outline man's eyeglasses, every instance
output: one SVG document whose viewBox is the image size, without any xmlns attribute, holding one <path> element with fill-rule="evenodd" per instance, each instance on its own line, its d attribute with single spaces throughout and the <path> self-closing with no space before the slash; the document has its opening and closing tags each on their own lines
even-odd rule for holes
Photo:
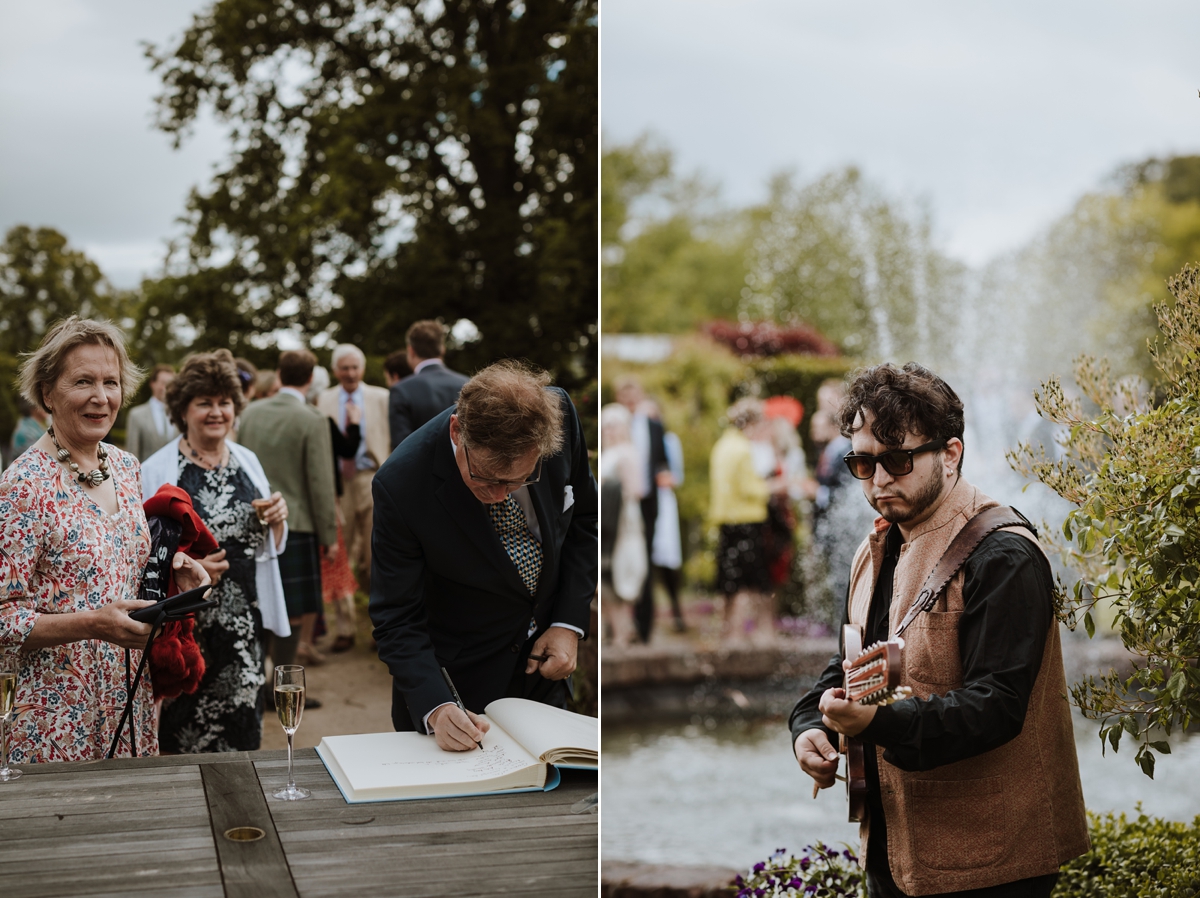
<svg viewBox="0 0 1200 898">
<path fill-rule="evenodd" d="M 850 453 L 844 456 L 844 460 L 853 477 L 860 480 L 869 480 L 874 476 L 877 463 L 882 465 L 885 471 L 894 477 L 906 475 L 912 472 L 914 465 L 914 455 L 940 450 L 946 446 L 947 441 L 942 439 L 930 442 L 911 449 L 897 449 L 876 455 Z"/>
<path fill-rule="evenodd" d="M 532 474 L 523 480 L 515 481 L 497 479 L 478 476 L 472 469 L 469 448 L 463 442 L 463 447 L 466 458 L 468 473 L 472 480 L 478 484 L 499 487 L 517 489 L 525 485 L 530 485 L 539 482 L 542 469 L 542 461 L 540 457 Z"/>
</svg>

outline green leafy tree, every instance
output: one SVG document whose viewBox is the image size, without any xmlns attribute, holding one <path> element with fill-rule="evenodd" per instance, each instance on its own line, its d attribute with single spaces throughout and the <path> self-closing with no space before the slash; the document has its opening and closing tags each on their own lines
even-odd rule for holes
<svg viewBox="0 0 1200 898">
<path fill-rule="evenodd" d="M 695 179 L 682 179 L 676 174 L 671 153 L 646 135 L 630 144 L 607 148 L 602 155 L 601 235 L 602 239 L 602 326 L 610 333 L 686 333 L 708 318 L 736 317 L 739 292 L 744 288 L 746 247 L 742 216 L 713 209 L 714 190 Z"/>
<path fill-rule="evenodd" d="M 1195 595 L 1200 579 L 1200 269 L 1188 266 L 1168 284 L 1176 302 L 1155 307 L 1162 339 L 1150 347 L 1160 377 L 1151 392 L 1141 388 L 1138 380 L 1112 378 L 1108 364 L 1084 356 L 1077 365 L 1076 379 L 1084 397 L 1068 397 L 1057 378 L 1046 382 L 1037 397 L 1040 414 L 1068 428 L 1063 459 L 1049 460 L 1042 451 L 1023 446 L 1009 457 L 1015 468 L 1035 477 L 1076 506 L 1063 523 L 1061 547 L 1071 568 L 1081 577 L 1063 598 L 1062 616 L 1070 627 L 1081 621 L 1090 636 L 1094 633 L 1096 604 L 1108 603 L 1115 613 L 1115 626 L 1125 646 L 1142 660 L 1127 678 L 1113 672 L 1072 686 L 1072 699 L 1088 717 L 1103 720 L 1100 735 L 1116 751 L 1124 732 L 1139 742 L 1135 759 L 1147 776 L 1153 776 L 1155 752 L 1168 753 L 1170 733 L 1200 720 L 1200 607 Z M 1096 411 L 1085 412 L 1085 398 Z"/>
<path fill-rule="evenodd" d="M 51 227 L 34 228 L 19 224 L 8 231 L 0 248 L 0 434 L 6 440 L 17 420 L 14 380 L 21 354 L 36 349 L 51 324 L 70 315 L 106 318 L 127 326 L 130 298 L 112 288 L 96 263 L 79 250 L 70 247 L 65 236 Z"/>
<path fill-rule="evenodd" d="M 573 386 L 595 375 L 597 99 L 596 0 L 449 0 L 437 4 L 412 0 L 218 0 L 198 14 L 177 44 L 147 51 L 165 86 L 158 100 L 159 125 L 180 143 L 205 108 L 230 128 L 231 157 L 206 188 L 192 192 L 187 211 L 188 240 L 172 253 L 166 278 L 149 288 L 139 328 L 143 338 L 169 344 L 168 323 L 183 314 L 196 330 L 194 346 L 264 344 L 273 331 L 287 327 L 320 344 L 345 339 L 378 356 L 399 346 L 408 323 L 418 318 L 471 319 L 483 337 L 462 349 L 459 363 L 470 368 L 501 356 L 523 356 L 556 372 L 562 384 Z"/>
</svg>

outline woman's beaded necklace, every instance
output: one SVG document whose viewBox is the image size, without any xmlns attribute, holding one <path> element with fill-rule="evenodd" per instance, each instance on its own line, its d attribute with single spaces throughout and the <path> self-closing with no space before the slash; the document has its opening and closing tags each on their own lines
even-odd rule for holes
<svg viewBox="0 0 1200 898">
<path fill-rule="evenodd" d="M 112 476 L 109 468 L 107 452 L 102 443 L 97 443 L 98 468 L 89 472 L 81 472 L 77 463 L 73 461 L 68 450 L 61 447 L 55 435 L 53 426 L 49 426 L 47 432 L 57 451 L 57 457 L 59 461 L 66 465 L 77 478 L 79 483 L 87 487 L 99 486 L 103 482 Z"/>
</svg>

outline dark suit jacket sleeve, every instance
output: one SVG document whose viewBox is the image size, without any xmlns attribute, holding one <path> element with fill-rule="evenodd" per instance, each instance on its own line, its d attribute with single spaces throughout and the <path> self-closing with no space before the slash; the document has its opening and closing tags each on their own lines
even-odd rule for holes
<svg viewBox="0 0 1200 898">
<path fill-rule="evenodd" d="M 319 543 L 325 546 L 337 545 L 336 503 L 337 499 L 331 438 L 326 416 L 313 413 L 307 428 L 304 461 L 314 526 Z"/>
<path fill-rule="evenodd" d="M 402 390 L 398 389 L 399 384 L 395 384 L 389 391 L 389 411 L 388 415 L 391 440 L 391 446 L 393 450 L 408 436 L 413 432 L 411 412 L 407 398 Z"/>
<path fill-rule="evenodd" d="M 385 488 L 382 478 L 377 477 L 372 484 L 374 508 L 370 610 L 380 657 L 389 668 L 396 686 L 403 694 L 417 731 L 424 733 L 423 717 L 437 706 L 453 699 L 442 678 L 429 631 L 424 601 L 425 560 L 420 544 Z"/>
<path fill-rule="evenodd" d="M 552 621 L 576 626 L 587 634 L 590 621 L 590 604 L 597 588 L 599 571 L 598 552 L 598 490 L 589 465 L 587 447 L 579 419 L 572 403 L 564 394 L 566 439 L 564 450 L 568 455 L 571 466 L 570 482 L 574 499 L 574 510 L 561 549 L 559 587 L 553 608 Z"/>
<path fill-rule="evenodd" d="M 333 419 L 328 419 L 330 423 L 330 431 L 333 453 L 336 458 L 343 459 L 352 459 L 356 457 L 361 440 L 361 430 L 359 424 L 347 424 L 346 430 L 344 434 L 337 426 Z"/>
</svg>

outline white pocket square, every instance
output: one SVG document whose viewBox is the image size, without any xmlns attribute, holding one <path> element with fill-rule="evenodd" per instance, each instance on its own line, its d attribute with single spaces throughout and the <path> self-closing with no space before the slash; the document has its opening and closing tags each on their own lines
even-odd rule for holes
<svg viewBox="0 0 1200 898">
<path fill-rule="evenodd" d="M 563 513 L 574 504 L 573 490 L 572 486 L 568 485 L 564 489 L 564 496 Z"/>
</svg>

